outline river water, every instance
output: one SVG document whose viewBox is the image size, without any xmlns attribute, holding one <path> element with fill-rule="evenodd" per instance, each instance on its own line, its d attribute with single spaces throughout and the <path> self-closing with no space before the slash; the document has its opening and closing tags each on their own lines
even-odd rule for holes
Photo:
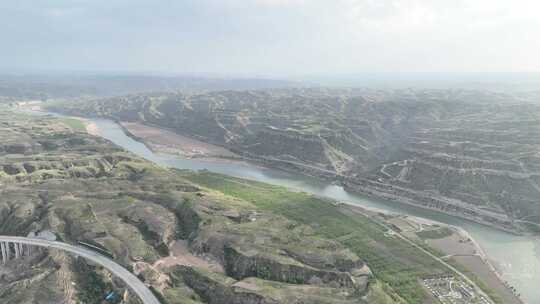
<svg viewBox="0 0 540 304">
<path fill-rule="evenodd" d="M 101 119 L 92 119 L 98 127 L 101 136 L 134 153 L 149 160 L 164 166 L 195 170 L 206 169 L 210 171 L 287 187 L 318 195 L 329 197 L 333 199 L 356 203 L 361 206 L 373 207 L 390 211 L 429 219 L 464 228 L 479 244 L 492 262 L 499 270 L 504 280 L 506 280 L 520 292 L 523 300 L 530 304 L 540 303 L 540 238 L 517 236 L 475 223 L 446 215 L 437 212 L 349 193 L 340 186 L 313 178 L 265 168 L 253 165 L 234 162 L 207 161 L 194 159 L 184 159 L 178 156 L 155 154 L 143 144 L 127 136 L 119 125 L 112 121 Z"/>
</svg>

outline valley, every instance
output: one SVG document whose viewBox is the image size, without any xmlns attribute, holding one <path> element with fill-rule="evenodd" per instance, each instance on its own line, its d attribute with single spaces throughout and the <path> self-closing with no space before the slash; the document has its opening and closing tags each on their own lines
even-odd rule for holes
<svg viewBox="0 0 540 304">
<path fill-rule="evenodd" d="M 213 303 L 217 299 L 233 303 L 294 303 L 299 300 L 314 303 L 388 303 L 429 302 L 430 297 L 417 280 L 427 275 L 447 274 L 453 271 L 399 239 L 385 236 L 386 229 L 364 214 L 348 212 L 324 199 L 282 188 L 211 173 L 167 169 L 145 160 L 103 139 L 79 130 L 79 125 L 66 119 L 49 116 L 30 116 L 4 108 L 0 116 L 2 136 L 1 177 L 2 235 L 24 235 L 44 231 L 69 244 L 89 244 L 110 254 L 117 263 L 134 272 L 142 281 L 153 289 L 163 303 Z M 48 286 L 50 302 L 75 301 L 97 303 L 111 290 L 123 297 L 116 300 L 126 303 L 139 303 L 126 287 L 100 267 L 54 250 L 48 250 L 38 257 L 44 277 L 32 272 L 20 272 L 16 277 L 13 271 L 25 266 L 18 261 L 3 270 L 6 274 L 0 280 L 0 291 L 2 298 L 19 303 L 32 303 L 41 294 L 25 292 Z"/>
<path fill-rule="evenodd" d="M 0 304 L 540 304 L 540 56 L 540 44 L 533 38 L 540 35 L 539 2 L 529 1 L 516 5 L 511 1 L 382 1 L 362 0 L 32 1 L 0 1 L 2 43 L 0 64 Z"/>
<path fill-rule="evenodd" d="M 443 247 L 435 246 L 441 252 L 440 256 L 446 259 L 463 261 L 474 271 L 466 270 L 473 277 L 479 275 L 482 281 L 486 280 L 491 288 L 504 295 L 502 303 L 520 303 L 511 289 L 514 285 L 526 300 L 534 301 L 538 296 L 534 279 L 540 268 L 540 261 L 535 250 L 539 243 L 534 238 L 516 236 L 495 230 L 467 221 L 444 215 L 440 213 L 371 198 L 346 192 L 342 187 L 316 179 L 290 173 L 286 173 L 238 161 L 197 158 L 184 159 L 164 154 L 155 154 L 140 143 L 133 140 L 136 136 L 127 137 L 117 124 L 105 120 L 93 119 L 101 128 L 101 135 L 127 149 L 165 166 L 195 170 L 207 170 L 273 184 L 330 198 L 357 210 L 360 205 L 363 213 L 371 217 L 390 212 L 394 214 L 406 214 L 408 219 L 413 219 L 413 227 L 396 227 L 408 238 L 419 241 L 414 231 L 422 231 L 424 225 L 438 225 L 442 222 L 454 226 L 464 227 L 456 228 L 460 237 L 452 237 L 450 241 L 444 239 L 445 235 L 441 234 Z M 470 248 L 456 254 L 454 248 Z M 389 225 L 397 224 L 390 215 Z M 428 240 L 429 246 L 437 245 Z M 487 255 L 483 254 L 483 249 L 487 249 Z M 489 264 L 495 265 L 496 270 Z M 474 238 L 472 245 L 470 239 Z M 512 283 L 509 286 L 507 280 Z M 476 244 L 475 239 L 481 247 Z"/>
<path fill-rule="evenodd" d="M 410 143 L 403 141 L 399 144 L 405 147 L 395 148 L 385 156 L 375 155 L 373 159 L 366 160 L 364 165 L 355 164 L 360 161 L 346 155 L 327 143 L 331 141 L 317 134 L 319 139 L 323 138 L 326 143 L 320 151 L 314 148 L 303 151 L 291 151 L 292 155 L 279 154 L 275 151 L 265 152 L 255 147 L 244 146 L 240 149 L 234 147 L 238 140 L 230 133 L 232 139 L 224 142 L 195 133 L 195 129 L 189 132 L 179 132 L 174 126 L 162 125 L 165 120 L 158 120 L 159 114 L 147 120 L 148 101 L 133 105 L 135 116 L 127 116 L 122 109 L 117 112 L 92 112 L 97 107 L 102 107 L 102 111 L 110 111 L 116 107 L 124 108 L 124 104 L 114 99 L 83 100 L 67 103 L 50 102 L 31 106 L 35 111 L 42 107 L 53 110 L 62 108 L 64 113 L 77 114 L 74 107 L 81 107 L 85 116 L 111 118 L 119 121 L 122 127 L 118 132 L 122 133 L 126 132 L 129 136 L 146 144 L 144 148 L 129 149 L 150 160 L 168 166 L 176 162 L 174 155 L 184 159 L 181 168 L 203 169 L 206 162 L 213 162 L 219 167 L 226 168 L 228 163 L 234 166 L 253 166 L 253 162 L 267 167 L 271 167 L 337 181 L 347 190 L 366 194 L 370 196 L 418 206 L 454 215 L 516 233 L 530 233 L 532 221 L 527 221 L 527 225 L 523 225 L 523 220 L 512 219 L 504 213 L 499 205 L 479 207 L 466 202 L 444 196 L 440 196 L 440 192 L 425 190 L 421 191 L 410 186 L 405 187 L 414 171 L 418 170 L 413 163 L 419 162 L 417 155 L 412 159 L 398 159 L 414 152 L 408 149 Z M 520 303 L 512 291 L 508 292 L 509 287 L 504 285 L 501 279 L 490 275 L 494 270 L 486 258 L 476 261 L 456 256 L 451 263 L 472 277 L 490 293 L 489 297 L 500 303 Z M 182 255 L 158 260 L 151 269 L 158 273 L 165 272 L 161 265 L 170 265 L 175 261 L 181 264 L 201 265 L 213 271 L 224 272 L 225 266 L 219 263 L 209 264 L 195 257 L 184 256 L 189 251 L 189 247 L 179 251 Z M 61 117 L 60 121 L 77 133 L 85 129 L 91 133 L 102 135 L 106 131 L 97 120 L 87 119 L 81 123 L 78 118 Z M 282 137 L 277 137 L 274 146 L 285 143 L 281 149 L 288 149 L 289 145 L 304 145 L 304 139 L 301 134 L 282 142 Z M 170 285 L 170 275 L 157 274 L 155 284 L 163 291 Z M 403 297 L 404 302 L 418 301 L 417 295 L 409 294 L 400 287 L 396 293 Z M 391 277 L 384 277 L 384 271 L 376 270 L 382 281 L 393 286 L 406 286 L 411 283 L 392 283 Z M 320 158 L 317 162 L 305 160 L 319 156 L 306 156 L 306 153 L 322 153 L 326 158 Z M 334 166 L 335 162 L 331 161 L 337 155 L 348 161 L 342 166 Z M 256 120 L 249 118 L 250 124 L 246 123 L 247 114 L 241 114 L 241 118 L 235 117 L 236 121 L 242 120 L 246 128 Z M 135 262 L 137 271 L 146 271 L 148 266 L 143 263 Z M 420 281 L 434 275 L 420 272 L 412 276 L 417 276 Z M 449 205 L 443 209 L 436 204 L 437 200 L 444 201 Z M 138 153 L 148 147 L 157 154 Z M 248 129 L 255 140 L 259 140 L 260 134 Z M 223 173 L 237 175 L 237 168 Z M 160 101 L 150 106 L 159 108 L 164 101 Z M 534 172 L 529 175 L 518 177 L 528 179 L 534 177 Z M 495 169 L 485 170 L 491 173 L 502 169 L 495 166 Z M 429 297 L 425 289 L 422 298 L 426 301 Z M 467 174 L 467 169 L 459 168 L 460 174 Z M 386 149 L 389 142 L 380 147 L 371 149 Z M 435 277 L 445 275 L 446 272 L 436 272 Z M 249 286 L 253 287 L 252 283 L 240 283 L 240 286 Z M 127 97 L 124 102 L 129 103 L 130 98 L 137 99 L 141 97 Z M 421 287 L 415 283 L 411 290 L 417 290 Z M 277 127 L 262 127 L 274 132 Z M 311 142 L 317 145 L 317 139 L 312 136 Z M 205 185 L 205 181 L 201 180 L 194 184 Z M 368 265 L 379 262 L 369 262 L 371 258 L 366 258 Z M 444 257 L 449 254 L 443 251 L 439 256 Z M 217 130 L 211 129 L 208 134 L 213 134 Z M 325 159 L 329 160 L 329 164 L 323 165 Z M 175 247 L 174 241 L 167 246 Z M 105 107 L 109 102 L 115 106 Z M 189 162 L 194 162 L 194 166 L 190 168 Z M 522 164 L 520 168 L 524 169 L 528 165 Z M 225 126 L 221 121 L 217 127 Z M 422 140 L 422 144 L 427 144 L 428 140 Z M 393 264 L 389 260 L 382 264 Z M 490 282 L 487 286 L 480 282 Z M 388 220 L 382 217 L 383 223 Z M 415 269 L 423 266 L 415 265 Z M 328 149 L 335 151 L 330 154 Z M 494 293 L 491 288 L 499 291 Z M 194 290 L 200 297 L 201 293 Z M 28 108 L 23 103 L 22 108 Z M 189 116 L 196 117 L 191 112 Z M 473 275 L 469 269 L 474 269 Z M 428 178 L 419 176 L 414 178 Z M 422 205 L 427 201 L 429 205 Z M 182 177 L 188 180 L 191 177 Z M 413 124 L 409 121 L 406 125 Z M 263 131 L 263 137 L 267 134 Z M 401 268 L 400 273 L 405 272 Z M 261 231 L 254 234 L 259 235 Z M 439 163 L 438 168 L 442 168 Z"/>
<path fill-rule="evenodd" d="M 540 207 L 538 203 L 540 174 L 536 171 L 540 143 L 538 141 L 540 107 L 534 103 L 535 95 L 518 96 L 480 91 L 452 90 L 409 90 L 383 91 L 351 89 L 277 89 L 261 91 L 228 91 L 194 94 L 168 93 L 140 94 L 67 103 L 51 103 L 47 108 L 68 113 L 110 118 L 131 123 L 141 123 L 162 128 L 208 143 L 224 147 L 244 159 L 258 162 L 267 166 L 338 181 L 351 191 L 435 210 L 516 233 L 525 233 L 539 230 Z"/>
</svg>

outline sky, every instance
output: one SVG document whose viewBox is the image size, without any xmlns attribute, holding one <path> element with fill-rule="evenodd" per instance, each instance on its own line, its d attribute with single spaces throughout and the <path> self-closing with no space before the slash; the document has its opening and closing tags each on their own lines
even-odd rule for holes
<svg viewBox="0 0 540 304">
<path fill-rule="evenodd" d="M 316 75 L 344 75 L 362 73 L 409 73 L 413 72 L 444 73 L 540 72 L 540 2 L 535 0 L 53 0 L 0 1 L 0 70 L 33 70 L 144 71 L 164 73 L 288 77 Z"/>
</svg>

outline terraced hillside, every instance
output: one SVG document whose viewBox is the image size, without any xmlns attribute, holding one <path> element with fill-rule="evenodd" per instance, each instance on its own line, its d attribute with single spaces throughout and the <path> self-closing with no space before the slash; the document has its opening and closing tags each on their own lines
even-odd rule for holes
<svg viewBox="0 0 540 304">
<path fill-rule="evenodd" d="M 77 114 L 109 117 L 120 120 L 141 122 L 162 127 L 209 142 L 224 146 L 248 159 L 254 159 L 273 166 L 339 180 L 350 189 L 442 211 L 509 230 L 538 230 L 540 222 L 540 184 L 539 123 L 540 107 L 537 94 L 510 95 L 476 91 L 463 91 L 407 90 L 397 91 L 299 89 L 295 90 L 227 91 L 200 94 L 162 93 L 135 95 L 106 99 L 84 100 L 70 104 L 50 105 L 50 109 Z"/>
<path fill-rule="evenodd" d="M 73 244 L 85 243 L 107 252 L 120 264 L 131 270 L 154 289 L 164 303 L 418 303 L 430 300 L 426 292 L 419 284 L 419 277 L 449 272 L 444 267 L 398 239 L 384 236 L 385 229 L 364 216 L 340 209 L 323 200 L 262 184 L 254 184 L 222 176 L 186 171 L 169 171 L 126 152 L 106 141 L 77 130 L 75 124 L 50 117 L 29 117 L 4 109 L 0 114 L 0 133 L 3 139 L 0 149 L 0 234 L 25 236 L 32 232 L 51 234 L 62 241 Z M 0 298 L 8 303 L 54 303 L 69 302 L 100 303 L 111 290 L 117 292 L 116 302 L 139 303 L 122 284 L 103 269 L 79 259 L 52 250 L 37 252 L 23 260 L 14 260 L 0 271 Z M 326 213 L 328 223 L 316 221 L 317 217 L 301 219 L 296 213 L 281 213 L 281 209 Z M 219 186 L 224 183 L 239 184 L 244 191 L 240 193 L 228 192 Z M 373 262 L 378 272 L 373 273 L 366 261 Z M 332 227 L 331 222 L 342 223 Z M 212 180 L 222 182 L 210 184 Z"/>
</svg>

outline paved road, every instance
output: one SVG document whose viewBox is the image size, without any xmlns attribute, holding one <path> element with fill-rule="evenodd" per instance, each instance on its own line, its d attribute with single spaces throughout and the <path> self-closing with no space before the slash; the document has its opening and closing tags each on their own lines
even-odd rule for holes
<svg viewBox="0 0 540 304">
<path fill-rule="evenodd" d="M 391 227 L 380 221 L 376 221 L 390 231 L 396 236 L 405 242 L 416 248 L 435 260 L 442 264 L 449 269 L 458 275 L 466 282 L 470 285 L 473 286 L 477 293 L 478 293 L 486 299 L 491 303 L 494 303 L 492 299 L 473 281 L 463 273 L 459 270 L 453 266 L 449 264 L 441 258 L 435 255 L 428 251 L 409 239 L 398 232 L 392 229 Z"/>
<path fill-rule="evenodd" d="M 75 246 L 60 242 L 39 239 L 11 236 L 0 236 L 0 242 L 12 242 L 30 245 L 57 249 L 66 251 L 78 256 L 88 259 L 106 268 L 113 274 L 124 281 L 130 288 L 134 292 L 138 295 L 144 304 L 161 304 L 158 300 L 145 284 L 144 284 L 133 274 L 112 260 L 100 254 L 83 247 Z"/>
<path fill-rule="evenodd" d="M 394 231 L 395 235 L 404 241 L 415 247 L 448 268 L 458 275 L 470 285 L 474 287 L 479 294 L 490 301 L 492 303 L 494 303 L 490 297 L 473 281 L 470 279 L 463 273 L 457 269 L 440 258 L 431 253 L 399 233 Z"/>
<path fill-rule="evenodd" d="M 389 231 L 392 231 L 393 234 L 405 242 L 421 251 L 433 259 L 439 262 L 462 278 L 466 282 L 470 285 L 473 286 L 477 293 L 487 299 L 490 303 L 494 303 L 492 299 L 473 281 L 463 273 L 459 270 L 445 261 L 440 257 L 436 256 L 427 250 L 423 248 L 400 233 L 396 231 L 391 227 L 381 220 L 377 220 L 373 218 L 374 222 L 379 224 Z M 358 205 L 344 201 L 340 203 L 342 203 L 349 206 L 358 207 Z"/>
</svg>

